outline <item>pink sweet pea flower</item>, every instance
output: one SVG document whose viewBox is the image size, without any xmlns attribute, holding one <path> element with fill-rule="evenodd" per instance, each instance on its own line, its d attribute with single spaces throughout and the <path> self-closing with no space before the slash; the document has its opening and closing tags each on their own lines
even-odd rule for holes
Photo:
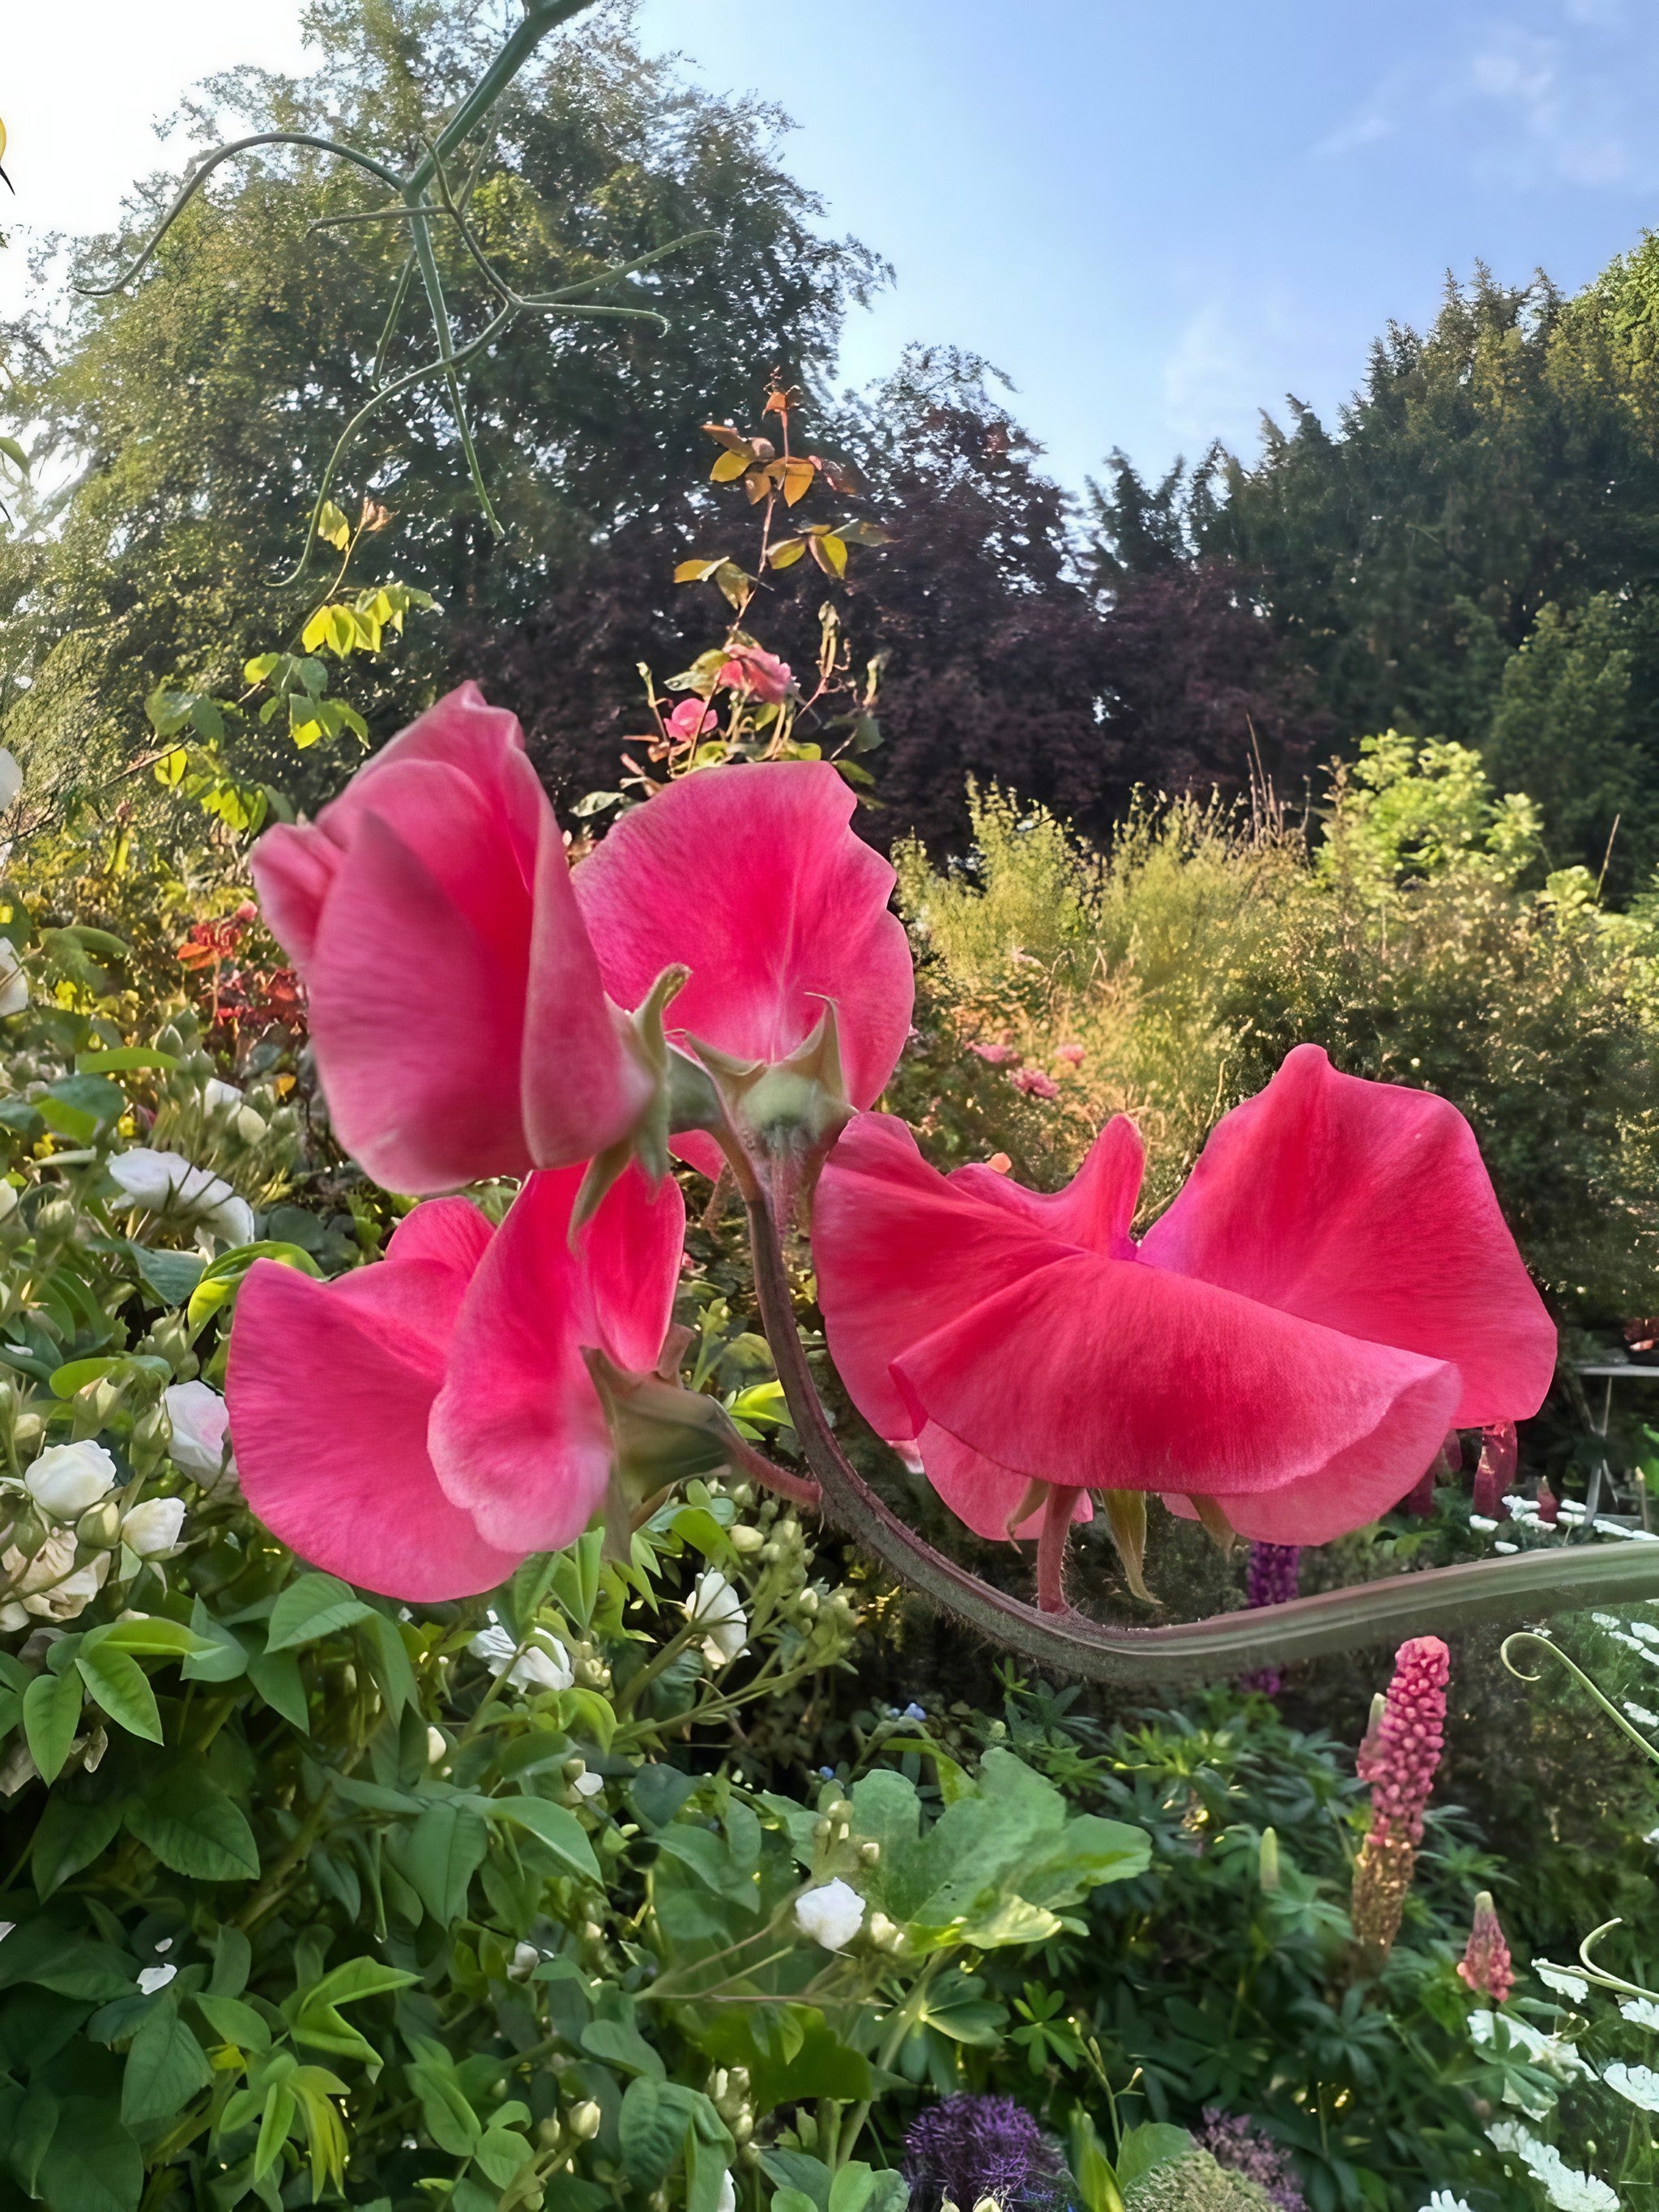
<svg viewBox="0 0 1659 2212">
<path fill-rule="evenodd" d="M 1340 1075 L 1316 1046 L 1294 1049 L 1265 1091 L 1223 1118 L 1180 1195 L 1138 1245 L 1129 1233 L 1143 1169 L 1140 1138 L 1124 1116 L 1106 1126 L 1074 1182 L 1055 1195 L 1036 1194 L 978 1164 L 942 1176 L 924 1162 L 902 1122 L 866 1114 L 848 1126 L 824 1170 L 815 1206 L 814 1252 L 830 1352 L 854 1401 L 879 1434 L 913 1452 L 952 1510 L 982 1535 L 1000 1537 L 1033 1479 L 1077 1488 L 1158 1490 L 1180 1512 L 1192 1496 L 1215 1498 L 1243 1535 L 1279 1544 L 1320 1544 L 1373 1520 L 1413 1488 L 1449 1429 L 1525 1418 L 1538 1409 L 1554 1370 L 1556 1335 L 1502 1218 L 1471 1129 L 1450 1104 L 1425 1093 Z"/>
<path fill-rule="evenodd" d="M 746 1060 L 779 1061 L 805 1040 L 833 1000 L 848 1092 L 855 1106 L 871 1105 L 886 1084 L 908 1036 L 915 980 L 905 929 L 886 905 L 895 878 L 891 866 L 851 830 L 854 794 L 829 763 L 781 762 L 712 767 L 678 780 L 621 820 L 573 875 L 577 901 L 597 951 L 605 989 L 623 1004 L 635 1005 L 665 964 L 685 963 L 691 979 L 667 1011 L 671 1035 L 696 1037 Z M 675 1148 L 708 1176 L 718 1174 L 721 1157 L 713 1139 L 695 1131 L 675 1139 Z"/>
<path fill-rule="evenodd" d="M 481 1178 L 581 1161 L 621 1138 L 636 1121 L 651 1093 L 651 1079 L 623 1038 L 572 894 L 569 867 L 552 809 L 525 754 L 519 723 L 467 684 L 441 700 L 368 762 L 311 825 L 274 827 L 257 844 L 252 865 L 266 920 L 300 969 L 309 994 L 311 1033 L 325 1094 L 339 1140 L 377 1181 L 395 1190 L 427 1194 Z"/>
<path fill-rule="evenodd" d="M 609 1479 L 610 1444 L 604 1416 L 580 1354 L 586 1346 L 605 1351 L 619 1367 L 647 1370 L 656 1361 L 671 1316 L 684 1233 L 684 1203 L 672 1178 L 653 1196 L 638 1166 L 629 1167 L 571 1249 L 569 1226 L 580 1170 L 532 1175 L 498 1231 L 465 1199 L 419 1205 L 398 1227 L 384 1260 L 325 1283 L 269 1261 L 256 1261 L 240 1290 L 226 1382 L 230 1428 L 246 1499 L 275 1535 L 310 1562 L 360 1587 L 416 1602 L 461 1597 L 497 1586 L 529 1553 L 567 1546 L 592 1518 Z"/>
<path fill-rule="evenodd" d="M 716 684 L 744 690 L 761 703 L 780 704 L 787 695 L 793 679 L 792 668 L 777 657 L 755 646 L 738 647 L 719 670 Z"/>
</svg>

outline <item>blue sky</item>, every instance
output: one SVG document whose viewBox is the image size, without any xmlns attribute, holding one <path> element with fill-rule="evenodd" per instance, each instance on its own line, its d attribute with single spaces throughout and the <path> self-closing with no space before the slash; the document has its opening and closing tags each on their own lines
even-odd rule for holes
<svg viewBox="0 0 1659 2212">
<path fill-rule="evenodd" d="M 848 329 L 845 373 L 856 381 L 882 372 L 910 338 L 954 343 L 981 352 L 1014 379 L 1016 410 L 1048 447 L 1055 472 L 1076 485 L 1115 443 L 1151 469 L 1218 435 L 1249 451 L 1260 410 L 1291 390 L 1328 413 L 1363 374 L 1367 344 L 1391 317 L 1421 324 L 1433 313 L 1443 272 L 1485 258 L 1503 279 L 1523 282 L 1537 264 L 1575 287 L 1659 216 L 1659 11 L 1650 0 L 841 0 L 831 12 L 798 0 L 641 0 L 640 28 L 653 51 L 678 51 L 714 89 L 758 92 L 796 117 L 785 161 L 826 199 L 829 226 L 861 237 L 895 264 L 896 284 Z M 0 99 L 21 225 L 101 226 L 129 179 L 157 159 L 149 123 L 194 76 L 240 58 L 290 67 L 299 58 L 296 0 L 72 0 L 77 36 L 64 40 L 60 9 L 17 9 L 0 58 Z M 0 270 L 0 306 L 17 297 L 21 254 Z"/>
</svg>

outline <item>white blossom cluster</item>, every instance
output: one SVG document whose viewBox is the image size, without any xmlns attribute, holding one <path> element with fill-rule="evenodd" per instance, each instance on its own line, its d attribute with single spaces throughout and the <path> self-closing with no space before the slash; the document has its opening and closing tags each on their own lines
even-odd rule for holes
<svg viewBox="0 0 1659 2212">
<path fill-rule="evenodd" d="M 1516 2121 L 1499 2120 L 1490 2125 L 1486 2132 L 1497 2148 L 1517 2156 L 1544 2189 L 1548 2203 L 1557 2212 L 1619 2212 L 1620 2199 L 1608 2185 L 1598 2178 L 1567 2166 L 1559 2150 L 1534 2136 Z"/>
</svg>

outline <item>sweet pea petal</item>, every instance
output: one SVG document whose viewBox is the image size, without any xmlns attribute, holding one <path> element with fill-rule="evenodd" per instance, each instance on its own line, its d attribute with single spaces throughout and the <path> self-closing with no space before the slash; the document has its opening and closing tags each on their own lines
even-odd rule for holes
<svg viewBox="0 0 1659 2212">
<path fill-rule="evenodd" d="M 1214 1129 L 1185 1188 L 1142 1242 L 1142 1255 L 1156 1267 L 1200 1279 L 1337 1331 L 1455 1364 L 1463 1382 L 1451 1417 L 1460 1427 L 1531 1415 L 1542 1401 L 1554 1370 L 1557 1335 L 1504 1221 L 1471 1128 L 1453 1106 L 1432 1095 L 1340 1074 L 1317 1046 L 1294 1049 L 1263 1091 L 1233 1109 Z"/>
<path fill-rule="evenodd" d="M 666 1181 L 653 1203 L 638 1168 L 631 1166 L 604 1201 L 574 1251 L 568 1234 L 581 1171 L 545 1171 L 532 1176 L 520 1192 L 471 1285 L 451 1344 L 446 1382 L 434 1404 L 429 1430 L 433 1462 L 447 1497 L 473 1516 L 489 1540 L 520 1553 L 562 1547 L 586 1528 L 603 1495 L 611 1466 L 609 1431 L 581 1356 L 584 1346 L 635 1354 L 657 1319 L 663 1322 L 640 1365 L 655 1362 L 672 1296 L 684 1216 L 677 1185 Z"/>
<path fill-rule="evenodd" d="M 901 1351 L 1002 1288 L 1066 1254 L 1066 1243 L 1041 1231 L 1022 1209 L 986 1201 L 975 1180 L 943 1176 L 923 1160 L 908 1126 L 891 1116 L 862 1113 L 845 1129 L 824 1167 L 813 1205 L 813 1253 L 828 1342 L 838 1374 L 866 1420 L 890 1443 L 915 1436 L 913 1412 L 889 1371 Z"/>
<path fill-rule="evenodd" d="M 1030 1489 L 1030 1479 L 969 1448 L 944 1427 L 927 1422 L 916 1441 L 922 1469 L 937 1493 L 959 1520 L 975 1533 L 992 1541 L 1008 1538 L 1007 1517 L 1019 1508 Z M 1041 1528 L 1042 1509 L 1040 1505 L 1015 1527 L 1012 1534 L 1020 1539 L 1036 1539 Z M 1075 1524 L 1091 1521 L 1094 1510 L 1086 1492 L 1078 1491 L 1071 1517 Z"/>
<path fill-rule="evenodd" d="M 229 1352 L 227 1391 L 232 1437 L 245 1493 L 252 1509 L 279 1539 L 314 1565 L 359 1586 L 416 1602 L 473 1595 L 501 1582 L 522 1555 L 495 1548 L 440 1487 L 427 1450 L 426 1427 L 441 1373 L 441 1356 L 430 1334 L 434 1267 L 397 1265 L 390 1259 L 328 1285 L 268 1261 L 256 1261 L 240 1288 Z"/>
<path fill-rule="evenodd" d="M 623 818 L 573 877 L 610 996 L 623 1006 L 636 1006 L 664 966 L 684 961 L 692 977 L 668 1012 L 671 1026 L 744 1059 L 774 1060 L 786 1056 L 811 1033 L 829 999 L 836 1003 L 845 1080 L 854 1105 L 869 1106 L 888 1080 L 908 1036 L 914 996 L 913 967 L 903 926 L 887 910 L 894 870 L 850 830 L 854 794 L 829 763 L 779 763 L 719 766 L 683 777 Z M 695 1133 L 678 1142 L 685 1157 L 708 1173 L 720 1165 L 713 1141 Z"/>
<path fill-rule="evenodd" d="M 377 754 L 311 827 L 275 830 L 256 848 L 255 872 L 270 922 L 302 969 L 322 1083 L 341 1141 L 383 1184 L 419 1192 L 584 1159 L 620 1138 L 639 1116 L 650 1079 L 620 1036 L 572 890 L 563 847 L 551 809 L 524 754 L 518 723 L 464 685 Z"/>
<path fill-rule="evenodd" d="M 1127 1115 L 1116 1115 L 1101 1130 L 1076 1176 L 1057 1194 L 1037 1194 L 985 1164 L 972 1164 L 953 1170 L 947 1179 L 953 1188 L 1012 1213 L 1055 1242 L 1115 1258 L 1129 1259 L 1135 1250 L 1129 1234 L 1144 1170 L 1145 1148 L 1138 1129 Z"/>
<path fill-rule="evenodd" d="M 1156 1489 L 1234 1499 L 1321 1474 L 1340 1485 L 1345 1455 L 1363 1445 L 1376 1481 L 1343 1504 L 1342 1526 L 1356 1528 L 1376 1515 L 1375 1495 L 1393 1486 L 1388 1504 L 1411 1487 L 1436 1454 L 1461 1385 L 1454 1367 L 1297 1320 L 1221 1290 L 1134 1263 L 1075 1254 L 1030 1273 L 898 1354 L 891 1370 L 917 1428 L 931 1420 L 975 1451 L 1020 1475 L 1081 1487 Z"/>
</svg>

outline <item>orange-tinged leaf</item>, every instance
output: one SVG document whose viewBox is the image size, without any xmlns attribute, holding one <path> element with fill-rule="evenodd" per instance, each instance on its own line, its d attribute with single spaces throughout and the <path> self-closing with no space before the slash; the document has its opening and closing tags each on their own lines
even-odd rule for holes
<svg viewBox="0 0 1659 2212">
<path fill-rule="evenodd" d="M 810 459 L 793 458 L 784 464 L 783 490 L 786 503 L 792 507 L 812 486 L 817 473 Z"/>
<path fill-rule="evenodd" d="M 707 422 L 701 426 L 705 432 L 713 436 L 729 450 L 748 452 L 749 441 L 732 425 Z"/>
<path fill-rule="evenodd" d="M 891 543 L 891 533 L 878 524 L 863 520 L 853 520 L 836 526 L 836 533 L 848 545 L 878 546 Z"/>
<path fill-rule="evenodd" d="M 731 482 L 744 475 L 752 464 L 752 458 L 745 444 L 721 452 L 716 458 L 710 472 L 710 480 L 718 483 Z"/>
<path fill-rule="evenodd" d="M 751 506 L 758 503 L 768 496 L 773 489 L 770 473 L 766 468 L 750 471 L 744 477 L 743 486 Z"/>
<path fill-rule="evenodd" d="M 824 572 L 839 579 L 845 574 L 848 555 L 846 544 L 841 538 L 830 531 L 811 538 L 810 545 L 813 556 Z"/>
<path fill-rule="evenodd" d="M 775 569 L 783 569 L 793 565 L 802 558 L 806 550 L 807 541 L 802 537 L 796 537 L 781 541 L 770 549 L 769 555 L 769 564 Z"/>
<path fill-rule="evenodd" d="M 673 580 L 678 584 L 706 580 L 715 574 L 726 562 L 727 556 L 704 557 L 700 556 L 678 562 L 673 572 Z"/>
</svg>

